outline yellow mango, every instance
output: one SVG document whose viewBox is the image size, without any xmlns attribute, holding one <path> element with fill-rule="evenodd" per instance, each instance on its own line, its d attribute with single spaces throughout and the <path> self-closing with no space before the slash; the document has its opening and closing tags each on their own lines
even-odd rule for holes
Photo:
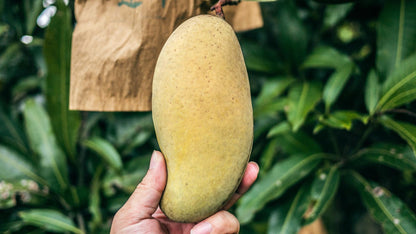
<svg viewBox="0 0 416 234">
<path fill-rule="evenodd" d="M 201 15 L 192 18 L 181 24 L 170 36 L 161 51 L 155 69 L 153 81 L 152 112 L 157 139 L 161 150 L 165 157 L 167 168 L 167 184 L 163 194 L 160 206 L 162 210 L 170 219 L 180 222 L 197 222 L 211 215 L 223 207 L 234 193 L 240 182 L 250 156 L 253 138 L 253 117 L 248 76 L 240 46 L 233 30 L 229 24 L 219 17 L 207 15 Z"/>
</svg>

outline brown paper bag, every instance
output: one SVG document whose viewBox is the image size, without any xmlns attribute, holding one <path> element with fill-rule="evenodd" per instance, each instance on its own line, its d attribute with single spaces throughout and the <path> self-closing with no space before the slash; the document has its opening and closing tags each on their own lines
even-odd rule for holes
<svg viewBox="0 0 416 234">
<path fill-rule="evenodd" d="M 100 111 L 146 111 L 151 110 L 151 96 L 153 72 L 159 52 L 170 34 L 183 21 L 195 15 L 203 13 L 200 6 L 210 4 L 207 0 L 101 0 L 76 0 L 75 5 L 75 15 L 77 22 L 73 35 L 72 44 L 70 94 L 70 109 L 75 110 Z M 224 6 L 226 20 L 238 31 L 243 31 L 257 28 L 263 25 L 259 4 L 255 2 L 243 2 L 236 6 Z"/>
</svg>

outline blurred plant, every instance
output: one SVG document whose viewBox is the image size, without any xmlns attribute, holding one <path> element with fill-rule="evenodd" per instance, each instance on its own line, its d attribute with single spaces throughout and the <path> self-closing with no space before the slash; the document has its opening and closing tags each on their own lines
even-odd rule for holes
<svg viewBox="0 0 416 234">
<path fill-rule="evenodd" d="M 243 232 L 295 233 L 303 226 L 323 217 L 330 233 L 356 233 L 367 213 L 372 214 L 374 231 L 379 230 L 374 222 L 378 223 L 386 233 L 416 233 L 415 203 L 416 139 L 415 103 L 416 97 L 416 1 L 367 1 L 330 5 L 321 4 L 310 1 L 295 1 L 283 0 L 263 7 L 266 23 L 264 29 L 239 35 L 253 87 L 255 123 L 255 140 L 252 157 L 260 163 L 261 172 L 259 180 L 237 205 L 236 214 L 243 226 Z M 316 1 L 330 3 L 348 1 Z"/>
<path fill-rule="evenodd" d="M 0 120 L 0 210 L 0 232 L 41 233 L 45 231 L 83 233 L 109 232 L 112 217 L 121 206 L 146 172 L 152 150 L 157 147 L 150 113 L 83 113 L 68 110 L 69 76 L 71 44 L 71 36 L 73 28 L 72 5 L 65 5 L 63 1 L 1 1 L 0 46 Z"/>
<path fill-rule="evenodd" d="M 300 227 L 322 217 L 329 233 L 366 233 L 363 228 L 390 233 L 416 233 L 416 182 L 415 178 L 416 164 L 416 101 L 416 2 L 407 0 L 396 1 L 390 0 L 357 1 L 333 0 L 282 0 L 263 5 L 265 27 L 259 30 L 238 34 L 250 75 L 255 121 L 255 135 L 252 158 L 260 164 L 260 179 L 233 209 L 242 224 L 242 233 L 296 233 Z M 16 1 L 0 0 L 0 201 L 0 232 L 34 233 L 53 232 L 94 233 L 109 232 L 112 216 L 124 202 L 147 170 L 150 154 L 157 146 L 150 113 L 101 113 L 68 111 L 68 93 L 71 35 L 74 23 L 72 1 L 67 6 L 61 1 L 22 0 Z M 341 4 L 326 3 L 350 2 Z"/>
</svg>

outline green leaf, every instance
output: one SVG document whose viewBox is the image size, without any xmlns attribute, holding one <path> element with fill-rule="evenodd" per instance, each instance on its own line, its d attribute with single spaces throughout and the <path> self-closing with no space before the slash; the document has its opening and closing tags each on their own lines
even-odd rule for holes
<svg viewBox="0 0 416 234">
<path fill-rule="evenodd" d="M 330 28 L 334 27 L 337 23 L 344 19 L 346 15 L 350 12 L 354 5 L 353 3 L 347 3 L 345 4 L 329 5 L 325 8 L 324 27 L 325 28 Z"/>
<path fill-rule="evenodd" d="M 295 80 L 294 78 L 290 77 L 276 77 L 278 78 L 273 78 L 268 80 L 263 84 L 262 85 L 262 89 L 260 93 L 256 99 L 254 103 L 255 106 L 261 106 L 269 103 L 274 101 L 276 97 L 280 96 Z"/>
<path fill-rule="evenodd" d="M 265 173 L 269 170 L 272 165 L 275 158 L 276 154 L 278 151 L 278 146 L 277 148 L 278 143 L 278 139 L 273 139 L 267 144 L 262 153 L 260 159 L 260 169 L 261 167 L 260 174 Z"/>
<path fill-rule="evenodd" d="M 270 2 L 279 1 L 277 0 L 242 0 L 245 1 L 249 1 L 262 2 Z"/>
<path fill-rule="evenodd" d="M 377 28 L 377 55 L 376 62 L 378 71 L 381 73 L 382 77 L 387 77 L 392 71 L 396 70 L 401 62 L 416 50 L 416 28 L 413 23 L 416 22 L 416 2 L 411 0 L 388 0 L 383 4 L 383 8 L 379 17 Z"/>
<path fill-rule="evenodd" d="M 268 202 L 281 196 L 286 190 L 306 176 L 316 167 L 325 155 L 321 154 L 314 154 L 306 157 L 301 155 L 292 156 L 278 163 L 248 191 L 242 199 L 236 211 L 237 216 L 242 224 L 249 222 L 254 217 L 255 213 L 263 208 Z"/>
<path fill-rule="evenodd" d="M 373 69 L 369 73 L 365 87 L 365 104 L 367 109 L 370 114 L 370 115 L 374 114 L 376 107 L 378 100 L 379 102 L 380 94 L 380 87 L 377 74 Z"/>
<path fill-rule="evenodd" d="M 83 142 L 84 145 L 95 152 L 101 157 L 105 160 L 108 165 L 118 171 L 122 169 L 122 162 L 121 158 L 119 154 L 112 144 L 106 140 L 98 137 L 94 137 Z"/>
<path fill-rule="evenodd" d="M 309 112 L 314 109 L 315 105 L 318 103 L 321 98 L 321 88 L 319 83 L 315 83 L 303 82 L 303 84 L 296 84 L 289 90 L 288 99 L 289 97 L 288 106 L 286 109 L 287 117 L 292 126 L 292 130 L 296 132 L 303 124 Z"/>
<path fill-rule="evenodd" d="M 295 133 L 292 132 L 279 135 L 275 136 L 275 137 L 278 141 L 278 146 L 285 152 L 289 154 L 300 154 L 298 153 L 307 154 L 312 154 L 317 153 L 322 151 L 320 146 L 315 139 L 311 137 L 307 134 L 301 131 L 299 131 Z"/>
<path fill-rule="evenodd" d="M 70 8 L 65 6 L 62 1 L 57 1 L 57 12 L 51 21 L 45 33 L 44 48 L 44 54 L 47 67 L 46 89 L 47 107 L 48 113 L 51 119 L 52 125 L 58 141 L 68 155 L 75 161 L 76 151 L 76 145 L 80 123 L 80 116 L 78 112 L 73 111 L 69 111 L 69 93 L 70 71 L 71 42 L 72 38 L 72 18 Z"/>
<path fill-rule="evenodd" d="M 311 191 L 311 198 L 313 203 L 312 210 L 308 214 L 306 220 L 307 223 L 311 223 L 321 216 L 326 210 L 337 192 L 340 178 L 340 174 L 337 166 L 331 166 L 333 167 L 318 172 L 312 184 Z"/>
<path fill-rule="evenodd" d="M 342 110 L 331 113 L 330 113 L 330 114 L 326 116 L 320 116 L 319 118 L 319 122 L 324 125 L 328 126 L 332 128 L 343 129 L 349 131 L 351 130 L 354 120 L 358 120 L 365 124 L 368 122 L 368 116 L 359 113 L 354 111 Z"/>
<path fill-rule="evenodd" d="M 103 165 L 102 164 L 97 167 L 97 168 L 94 173 L 94 175 L 91 181 L 90 191 L 89 198 L 89 205 L 88 209 L 91 214 L 92 217 L 90 223 L 89 221 L 89 225 L 91 232 L 95 233 L 98 227 L 99 229 L 100 224 L 102 224 L 102 217 L 101 206 L 100 208 L 101 200 L 100 191 L 102 180 L 101 182 L 100 177 L 104 169 Z"/>
<path fill-rule="evenodd" d="M 386 144 L 380 144 L 380 146 L 376 146 L 374 147 L 361 150 L 357 155 L 355 162 L 359 164 L 371 164 L 375 163 L 380 164 L 394 168 L 401 171 L 405 171 L 407 170 L 412 171 L 416 171 L 416 158 L 413 152 L 410 147 L 405 147 L 393 146 Z"/>
<path fill-rule="evenodd" d="M 84 233 L 76 227 L 74 223 L 71 219 L 60 212 L 60 211 L 48 209 L 33 209 L 31 210 L 19 212 L 19 216 L 22 218 L 25 223 L 33 225 L 44 229 L 48 231 L 57 232 L 65 232 L 80 233 Z"/>
<path fill-rule="evenodd" d="M 34 166 L 21 155 L 15 151 L 5 146 L 0 145 L 0 178 L 3 180 L 12 180 L 25 178 L 29 178 L 43 184 L 47 184 L 46 181 L 36 174 L 36 170 Z"/>
<path fill-rule="evenodd" d="M 365 180 L 362 176 L 355 172 L 348 173 L 349 180 L 353 182 L 354 186 L 360 194 L 361 198 L 369 211 L 376 221 L 380 223 L 386 233 L 400 233 L 404 234 L 411 233 L 416 233 L 416 217 L 412 210 L 408 208 L 406 204 L 397 197 L 392 194 L 386 189 L 374 183 L 371 183 Z"/>
<path fill-rule="evenodd" d="M 272 212 L 270 216 L 269 221 L 268 234 L 289 234 L 298 233 L 301 227 L 302 223 L 302 217 L 308 208 L 308 204 L 309 192 L 310 185 L 306 183 L 301 186 L 301 187 L 296 194 L 296 196 L 288 202 L 285 201 L 283 204 L 279 204 L 277 208 Z"/>
<path fill-rule="evenodd" d="M 411 146 L 415 154 L 416 154 L 416 125 L 412 124 L 406 122 L 396 121 L 384 115 L 380 119 L 381 125 L 382 123 L 385 127 L 390 129 L 394 131 Z"/>
<path fill-rule="evenodd" d="M 39 158 L 40 173 L 44 179 L 48 181 L 49 186 L 57 190 L 64 190 L 68 185 L 68 176 L 66 158 L 63 152 L 56 142 L 56 139 L 53 133 L 49 117 L 43 108 L 33 100 L 31 98 L 25 102 L 23 112 L 26 130 L 32 150 L 38 154 Z"/>
<path fill-rule="evenodd" d="M 273 51 L 275 51 L 274 49 L 266 48 L 258 43 L 257 42 L 243 41 L 241 43 L 241 47 L 244 57 L 247 68 L 249 70 L 268 73 L 274 73 L 279 70 L 279 66 L 277 66 L 279 63 L 279 59 Z"/>
<path fill-rule="evenodd" d="M 277 111 L 283 111 L 286 104 L 286 98 L 279 97 L 295 80 L 294 78 L 290 77 L 277 77 L 266 81 L 262 86 L 262 89 L 259 95 L 254 102 L 254 117 L 256 118 L 267 115 L 275 115 Z"/>
<path fill-rule="evenodd" d="M 287 105 L 287 98 L 282 98 L 284 97 L 280 98 L 276 98 L 275 101 L 270 101 L 272 102 L 265 103 L 262 105 L 258 105 L 254 107 L 254 113 L 253 115 L 255 119 L 256 119 L 269 116 L 273 117 L 274 116 L 278 113 L 277 112 L 283 111 L 284 109 Z"/>
<path fill-rule="evenodd" d="M 291 128 L 289 123 L 285 121 L 282 121 L 270 129 L 267 135 L 268 139 L 269 138 L 282 134 L 289 132 L 290 132 Z"/>
<path fill-rule="evenodd" d="M 350 2 L 354 2 L 357 0 L 314 0 L 314 1 L 319 3 L 334 4 L 340 4 Z"/>
<path fill-rule="evenodd" d="M 320 46 L 315 48 L 312 52 L 305 60 L 302 65 L 302 68 L 325 68 L 336 69 L 341 68 L 347 63 L 351 63 L 351 61 L 348 56 L 345 55 L 341 53 L 335 49 L 331 47 L 325 46 Z"/>
<path fill-rule="evenodd" d="M 151 156 L 147 155 L 145 156 L 139 156 L 134 158 L 128 162 L 125 167 L 120 174 L 116 172 L 111 170 L 107 172 L 102 183 L 103 188 L 104 192 L 107 196 L 111 196 L 115 194 L 114 186 L 115 187 L 119 188 L 128 194 L 132 193 L 142 179 L 146 174 L 148 170 L 149 165 Z"/>
<path fill-rule="evenodd" d="M 328 112 L 332 104 L 335 102 L 351 75 L 354 70 L 355 66 L 353 62 L 345 62 L 342 67 L 337 68 L 337 70 L 331 75 L 329 79 L 326 83 L 323 90 L 323 98 L 325 105 L 327 113 Z"/>
<path fill-rule="evenodd" d="M 389 110 L 394 108 L 411 102 L 416 100 L 416 53 L 405 60 L 393 71 L 391 73 L 387 78 L 384 83 L 381 97 L 376 107 L 376 110 L 384 111 Z"/>
<path fill-rule="evenodd" d="M 8 145 L 15 148 L 24 154 L 29 154 L 30 150 L 27 141 L 26 137 L 24 135 L 20 125 L 14 120 L 16 119 L 9 117 L 0 105 L 0 122 L 3 124 L 0 124 L 0 141 L 4 142 Z"/>
<path fill-rule="evenodd" d="M 303 61 L 306 54 L 309 37 L 308 32 L 301 19 L 298 13 L 298 9 L 292 1 L 281 1 L 276 4 L 277 11 L 275 16 L 276 20 L 273 22 L 275 27 L 279 29 L 277 33 L 279 39 L 276 41 L 279 47 L 279 52 L 282 56 L 284 61 L 288 62 L 292 67 L 296 67 Z"/>
<path fill-rule="evenodd" d="M 25 0 L 23 3 L 24 8 L 25 10 L 26 22 L 25 27 L 26 25 L 26 34 L 32 34 L 36 25 L 36 21 L 43 8 L 42 5 L 42 0 Z"/>
</svg>

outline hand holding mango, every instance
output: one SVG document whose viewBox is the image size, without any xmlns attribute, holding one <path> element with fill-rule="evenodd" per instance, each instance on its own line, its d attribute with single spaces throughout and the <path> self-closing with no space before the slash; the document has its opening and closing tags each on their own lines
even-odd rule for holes
<svg viewBox="0 0 416 234">
<path fill-rule="evenodd" d="M 239 185 L 250 156 L 253 137 L 253 115 L 248 76 L 242 52 L 234 31 L 226 21 L 216 16 L 199 15 L 184 22 L 172 33 L 161 50 L 155 69 L 153 81 L 152 111 L 157 140 L 166 160 L 168 177 L 167 184 L 159 207 L 170 219 L 179 222 L 198 222 L 215 213 L 227 203 Z"/>
<path fill-rule="evenodd" d="M 155 151 L 152 156 L 148 172 L 144 178 L 127 201 L 114 217 L 111 229 L 111 234 L 121 233 L 125 234 L 132 233 L 190 233 L 194 234 L 217 233 L 238 233 L 239 229 L 239 222 L 232 214 L 224 210 L 220 211 L 198 223 L 180 223 L 172 221 L 165 216 L 158 206 L 164 189 L 166 184 L 166 165 L 163 156 L 160 152 Z M 239 188 L 223 209 L 227 209 L 235 203 L 241 195 L 245 193 L 255 180 L 259 169 L 257 164 L 251 162 L 248 165 Z"/>
</svg>

